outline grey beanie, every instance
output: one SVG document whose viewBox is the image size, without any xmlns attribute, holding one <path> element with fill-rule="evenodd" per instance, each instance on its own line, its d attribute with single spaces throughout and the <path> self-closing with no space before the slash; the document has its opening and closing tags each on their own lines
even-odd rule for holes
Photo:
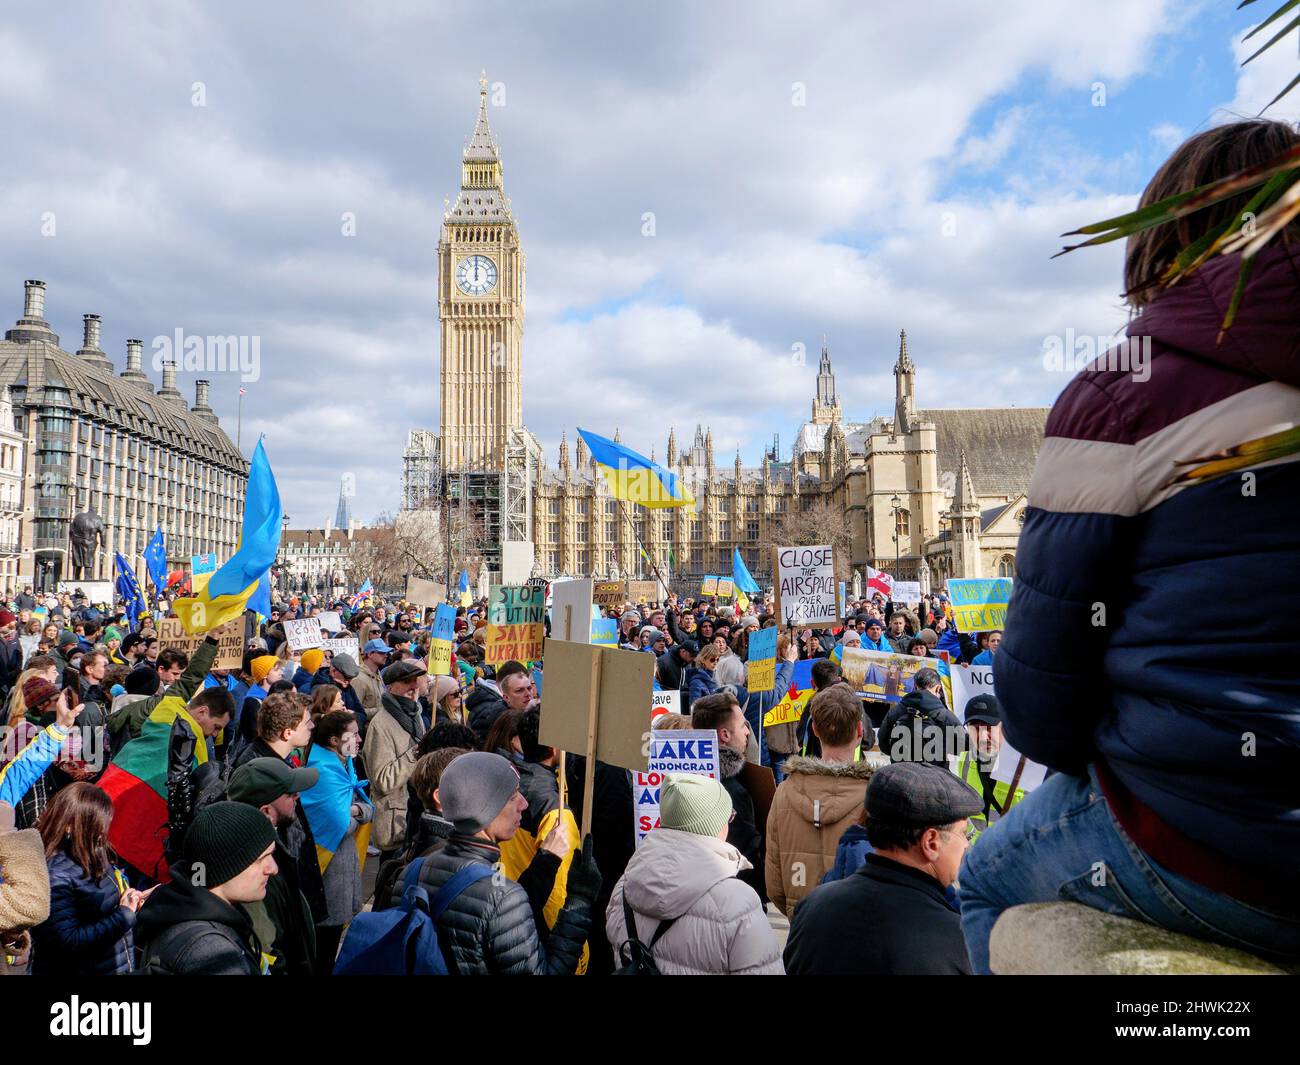
<svg viewBox="0 0 1300 1065">
<path fill-rule="evenodd" d="M 487 827 L 501 811 L 507 802 L 519 789 L 519 775 L 508 760 L 491 752 L 469 752 L 458 756 L 450 762 L 440 778 L 438 792 L 443 817 L 452 822 L 458 834 L 473 834 Z"/>
</svg>

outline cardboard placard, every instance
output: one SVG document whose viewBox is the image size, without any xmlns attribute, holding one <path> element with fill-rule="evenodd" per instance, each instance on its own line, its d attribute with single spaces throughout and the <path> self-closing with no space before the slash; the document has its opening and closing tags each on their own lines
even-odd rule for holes
<svg viewBox="0 0 1300 1065">
<path fill-rule="evenodd" d="M 621 581 L 594 583 L 592 600 L 595 605 L 602 607 L 621 607 L 626 599 L 625 584 Z"/>
<path fill-rule="evenodd" d="M 738 776 L 753 800 L 756 818 L 756 825 L 760 836 L 766 838 L 766 830 L 769 813 L 775 795 L 776 787 L 773 770 L 769 767 L 746 762 Z"/>
<path fill-rule="evenodd" d="M 965 633 L 971 633 L 1004 629 L 1007 609 L 1011 596 L 1013 582 L 1011 578 L 982 579 L 951 579 L 947 581 L 948 591 L 954 611 L 954 619 L 959 630 Z"/>
<path fill-rule="evenodd" d="M 701 586 L 701 596 L 715 596 L 717 593 L 719 578 L 716 575 L 712 576 L 705 576 Z"/>
<path fill-rule="evenodd" d="M 897 604 L 919 604 L 921 600 L 921 587 L 919 581 L 907 581 L 895 580 L 891 587 L 890 598 Z"/>
<path fill-rule="evenodd" d="M 777 547 L 773 549 L 773 563 L 776 615 L 784 625 L 794 628 L 833 625 L 838 622 L 838 592 L 833 545 L 815 545 L 800 547 Z"/>
<path fill-rule="evenodd" d="M 245 647 L 244 630 L 245 620 L 241 616 L 213 630 L 211 634 L 219 640 L 217 656 L 214 660 L 212 669 L 237 670 L 241 667 Z M 156 622 L 160 649 L 174 648 L 183 651 L 191 658 L 208 634 L 188 635 L 184 630 L 178 618 L 164 618 Z"/>
<path fill-rule="evenodd" d="M 425 607 L 432 607 L 447 602 L 447 587 L 440 583 L 416 577 L 407 577 L 405 597 L 408 603 L 413 603 Z"/>
<path fill-rule="evenodd" d="M 323 641 L 323 637 L 319 618 L 315 617 L 290 619 L 283 622 L 287 642 L 291 651 L 299 651 L 320 647 Z"/>
<path fill-rule="evenodd" d="M 634 829 L 637 846 L 659 823 L 660 788 L 667 773 L 699 775 L 718 780 L 721 772 L 718 736 L 716 730 L 668 730 L 650 734 L 647 772 L 634 772 Z"/>
<path fill-rule="evenodd" d="M 456 608 L 448 604 L 440 603 L 436 608 L 430 645 L 428 673 L 439 675 L 449 675 L 451 671 L 451 652 L 454 635 Z"/>
<path fill-rule="evenodd" d="M 628 585 L 628 597 L 639 603 L 646 603 L 658 600 L 660 595 L 660 586 L 656 581 L 648 580 L 629 580 Z"/>
<path fill-rule="evenodd" d="M 360 658 L 359 649 L 360 645 L 358 639 L 354 637 L 345 637 L 333 639 L 323 639 L 319 649 L 323 651 L 329 651 L 332 655 L 345 654 L 350 656 L 354 662 L 359 662 Z"/>
<path fill-rule="evenodd" d="M 543 700 L 539 737 L 540 743 L 567 751 L 582 752 L 587 749 L 590 710 L 595 709 L 595 757 L 600 761 L 636 772 L 646 768 L 644 746 L 648 725 L 645 709 L 652 704 L 654 656 L 548 638 L 545 647 L 547 697 Z"/>
<path fill-rule="evenodd" d="M 545 592 L 543 587 L 492 585 L 489 593 L 487 640 L 485 651 L 485 662 L 495 666 L 510 661 L 526 662 L 541 659 L 544 634 Z"/>
<path fill-rule="evenodd" d="M 345 627 L 338 611 L 323 611 L 314 615 L 320 623 L 322 629 L 331 632 L 337 632 L 342 631 Z"/>
</svg>

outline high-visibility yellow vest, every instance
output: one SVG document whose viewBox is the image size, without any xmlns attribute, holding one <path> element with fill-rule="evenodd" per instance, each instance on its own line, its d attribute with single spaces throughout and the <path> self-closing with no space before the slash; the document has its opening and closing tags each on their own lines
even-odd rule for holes
<svg viewBox="0 0 1300 1065">
<path fill-rule="evenodd" d="M 992 807 L 988 818 L 983 812 L 968 819 L 977 830 L 976 836 L 993 821 L 1000 817 L 997 807 L 1001 807 L 1001 813 L 1005 813 L 1014 805 L 1025 798 L 1024 788 L 1018 788 L 1009 802 L 1010 785 L 1002 781 L 994 781 L 993 795 L 996 806 Z M 968 752 L 962 754 L 958 766 L 958 776 L 980 796 L 984 797 L 983 783 L 980 777 L 978 761 Z"/>
</svg>

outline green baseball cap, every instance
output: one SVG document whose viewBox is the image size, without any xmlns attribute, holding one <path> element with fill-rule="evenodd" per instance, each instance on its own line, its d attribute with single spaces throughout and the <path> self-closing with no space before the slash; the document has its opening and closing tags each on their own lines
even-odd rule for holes
<svg viewBox="0 0 1300 1065">
<path fill-rule="evenodd" d="M 312 768 L 293 768 L 281 759 L 272 757 L 259 757 L 251 760 L 234 771 L 230 778 L 227 789 L 227 795 L 230 800 L 260 807 L 285 795 L 302 793 L 313 787 L 319 781 L 319 770 Z"/>
</svg>

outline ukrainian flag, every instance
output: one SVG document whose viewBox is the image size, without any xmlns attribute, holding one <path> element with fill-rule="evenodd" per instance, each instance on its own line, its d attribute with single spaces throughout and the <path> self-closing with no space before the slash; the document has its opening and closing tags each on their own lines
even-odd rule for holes
<svg viewBox="0 0 1300 1065">
<path fill-rule="evenodd" d="M 463 569 L 460 577 L 459 588 L 459 600 L 460 606 L 466 608 L 470 606 L 472 599 L 469 587 L 469 577 L 467 569 Z"/>
<path fill-rule="evenodd" d="M 659 466 L 643 456 L 607 438 L 579 428 L 578 433 L 588 446 L 592 458 L 604 473 L 614 498 L 656 509 L 689 506 L 695 502 L 674 473 Z"/>
<path fill-rule="evenodd" d="M 737 546 L 733 551 L 733 581 L 737 590 L 748 595 L 757 594 L 760 590 L 759 586 L 751 574 Z"/>
<path fill-rule="evenodd" d="M 774 707 L 765 714 L 762 721 L 763 727 L 767 727 L 799 721 L 814 692 L 811 674 L 813 659 L 801 659 L 795 662 L 791 682 L 788 689 Z"/>
<path fill-rule="evenodd" d="M 207 584 L 194 597 L 178 599 L 172 606 L 186 632 L 192 635 L 208 632 L 241 616 L 276 558 L 281 534 L 281 504 L 277 485 L 264 449 L 263 441 L 259 439 L 251 458 L 245 499 L 242 532 L 236 552 L 210 578 Z"/>
</svg>

